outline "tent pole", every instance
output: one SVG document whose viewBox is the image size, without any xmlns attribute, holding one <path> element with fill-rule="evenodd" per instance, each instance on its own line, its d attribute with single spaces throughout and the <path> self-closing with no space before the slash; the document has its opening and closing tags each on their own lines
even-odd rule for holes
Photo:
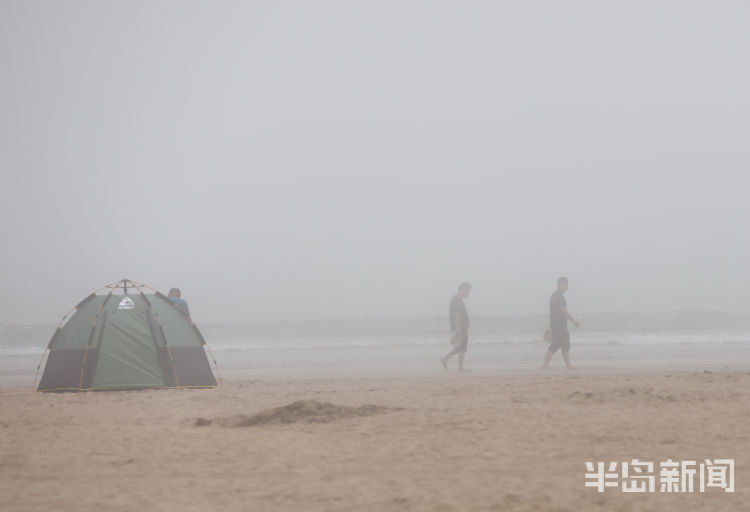
<svg viewBox="0 0 750 512">
<path fill-rule="evenodd" d="M 45 355 L 47 355 L 49 351 L 48 347 L 43 353 L 36 370 L 36 372 L 33 385 L 32 386 L 32 391 L 36 389 L 36 385 L 40 369 L 44 360 Z"/>
<path fill-rule="evenodd" d="M 211 356 L 211 358 L 213 361 L 217 376 L 218 380 L 218 384 L 220 385 L 222 384 L 222 380 L 214 354 L 210 347 L 207 343 L 204 343 L 204 347 L 206 347 Z"/>
<path fill-rule="evenodd" d="M 96 328 L 99 316 L 106 305 L 112 296 L 116 288 L 113 287 L 97 310 L 97 311 L 94 317 L 88 342 L 86 346 L 86 350 L 82 361 L 81 372 L 81 376 L 79 386 L 79 391 L 82 391 L 83 377 L 84 377 L 86 356 L 89 348 L 91 345 Z"/>
<path fill-rule="evenodd" d="M 141 293 L 142 297 L 148 305 L 160 331 L 164 339 L 164 343 L 169 357 L 169 360 L 175 381 L 176 387 L 180 387 L 179 378 L 176 369 L 172 352 L 162 325 L 161 320 L 151 302 L 142 291 Z M 156 343 L 156 339 L 154 336 L 154 345 L 158 352 L 159 347 Z M 165 383 L 166 385 L 166 378 Z"/>
<path fill-rule="evenodd" d="M 55 330 L 51 339 L 41 357 L 37 368 L 33 386 L 32 389 L 36 387 L 37 378 L 42 364 L 44 360 L 45 355 L 47 355 L 50 349 L 51 344 L 60 329 L 67 318 L 76 312 L 79 306 L 88 299 L 84 299 L 83 301 L 73 308 L 65 315 L 63 317 Z M 96 291 L 100 291 L 102 288 Z"/>
</svg>

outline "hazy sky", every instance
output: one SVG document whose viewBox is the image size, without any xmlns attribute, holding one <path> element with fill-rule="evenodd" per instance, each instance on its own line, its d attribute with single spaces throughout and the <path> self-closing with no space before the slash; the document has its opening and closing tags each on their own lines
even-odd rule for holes
<svg viewBox="0 0 750 512">
<path fill-rule="evenodd" d="M 569 276 L 571 311 L 750 310 L 750 65 L 750 8 L 745 1 L 514 2 L 356 1 L 280 2 L 0 1 L 0 237 L 0 323 L 55 322 L 88 292 L 125 276 L 163 290 L 180 286 L 198 322 L 447 314 L 447 302 L 461 280 L 471 281 L 475 290 L 467 302 L 470 312 L 496 315 L 542 313 L 559 274 Z"/>
</svg>

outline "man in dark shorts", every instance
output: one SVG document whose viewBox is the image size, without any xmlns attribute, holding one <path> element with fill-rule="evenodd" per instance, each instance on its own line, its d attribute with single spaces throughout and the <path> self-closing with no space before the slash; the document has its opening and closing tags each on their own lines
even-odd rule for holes
<svg viewBox="0 0 750 512">
<path fill-rule="evenodd" d="M 552 335 L 552 340 L 549 348 L 546 354 L 542 368 L 547 369 L 550 361 L 556 351 L 560 349 L 565 363 L 568 370 L 574 369 L 571 365 L 569 357 L 570 343 L 570 336 L 567 325 L 568 320 L 572 321 L 577 328 L 580 324 L 574 319 L 567 309 L 567 304 L 564 295 L 568 288 L 568 281 L 566 277 L 560 277 L 558 280 L 558 286 L 556 291 L 552 295 L 549 302 L 550 318 L 550 328 Z"/>
<path fill-rule="evenodd" d="M 471 284 L 464 282 L 459 285 L 457 294 L 452 297 L 449 307 L 449 318 L 452 335 L 451 341 L 454 347 L 445 357 L 441 358 L 442 366 L 447 369 L 447 363 L 450 358 L 457 354 L 458 356 L 458 367 L 459 371 L 464 371 L 464 357 L 467 350 L 469 321 L 468 313 L 465 305 L 463 301 L 471 292 Z"/>
</svg>

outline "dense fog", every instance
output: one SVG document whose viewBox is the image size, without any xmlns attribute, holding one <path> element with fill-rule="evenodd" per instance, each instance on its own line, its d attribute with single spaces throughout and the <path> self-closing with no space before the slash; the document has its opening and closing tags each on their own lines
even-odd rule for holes
<svg viewBox="0 0 750 512">
<path fill-rule="evenodd" d="M 0 324 L 53 323 L 92 290 L 125 277 L 162 290 L 180 286 L 196 321 L 255 321 L 443 315 L 459 281 L 471 281 L 470 312 L 485 315 L 544 314 L 559 275 L 570 278 L 569 306 L 575 312 L 750 311 L 750 207 L 748 201 L 750 158 L 750 69 L 748 65 L 750 7 L 742 2 L 402 2 L 5 2 L 0 3 L 0 163 L 3 196 L 0 202 Z"/>
</svg>

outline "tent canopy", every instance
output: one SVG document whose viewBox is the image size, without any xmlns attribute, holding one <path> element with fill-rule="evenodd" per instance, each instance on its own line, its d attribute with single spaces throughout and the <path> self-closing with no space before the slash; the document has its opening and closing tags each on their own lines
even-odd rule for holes
<svg viewBox="0 0 750 512">
<path fill-rule="evenodd" d="M 48 345 L 49 355 L 38 391 L 65 391 L 195 387 L 213 387 L 217 385 L 204 350 L 205 340 L 196 326 L 164 295 L 144 285 L 125 279 L 107 286 L 83 299 L 63 320 Z"/>
</svg>

